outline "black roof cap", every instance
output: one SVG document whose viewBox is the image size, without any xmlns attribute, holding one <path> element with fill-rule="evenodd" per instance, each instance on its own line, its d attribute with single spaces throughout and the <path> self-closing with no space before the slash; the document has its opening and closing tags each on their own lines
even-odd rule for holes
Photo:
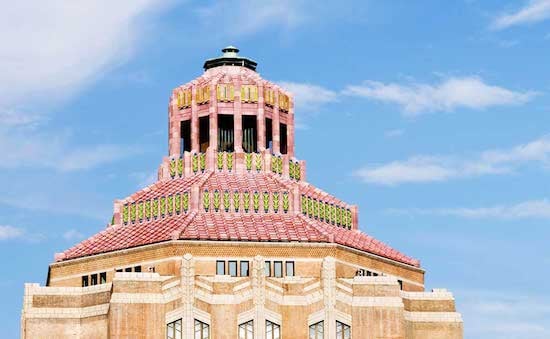
<svg viewBox="0 0 550 339">
<path fill-rule="evenodd" d="M 223 55 L 220 57 L 206 60 L 204 64 L 204 70 L 220 66 L 241 66 L 256 71 L 257 62 L 254 61 L 248 58 L 242 57 L 238 55 L 239 49 L 233 46 L 228 46 L 222 49 Z"/>
</svg>

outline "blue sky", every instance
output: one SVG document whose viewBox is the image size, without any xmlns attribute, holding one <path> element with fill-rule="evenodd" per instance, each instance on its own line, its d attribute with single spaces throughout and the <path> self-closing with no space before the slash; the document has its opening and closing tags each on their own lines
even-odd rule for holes
<svg viewBox="0 0 550 339">
<path fill-rule="evenodd" d="M 346 1 L 322 3 L 317 1 L 162 1 L 142 0 L 108 2 L 36 1 L 8 2 L 0 13 L 0 151 L 3 157 L 0 167 L 0 254 L 6 258 L 0 280 L 1 294 L 0 322 L 5 337 L 17 338 L 24 282 L 45 282 L 48 266 L 56 253 L 101 230 L 111 218 L 112 202 L 150 183 L 167 148 L 167 102 L 171 89 L 201 75 L 203 60 L 219 55 L 222 47 L 233 44 L 259 63 L 258 71 L 264 78 L 281 83 L 296 94 L 297 156 L 308 161 L 308 181 L 360 207 L 360 229 L 423 262 L 427 289 L 444 287 L 453 291 L 465 322 L 466 338 L 550 338 L 550 250 L 547 244 L 550 237 L 550 1 Z"/>
</svg>

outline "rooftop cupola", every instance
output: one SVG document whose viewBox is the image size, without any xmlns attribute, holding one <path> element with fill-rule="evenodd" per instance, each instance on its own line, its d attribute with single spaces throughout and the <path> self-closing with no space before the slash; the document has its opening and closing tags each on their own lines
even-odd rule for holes
<svg viewBox="0 0 550 339">
<path fill-rule="evenodd" d="M 219 57 L 211 59 L 206 60 L 203 67 L 205 71 L 211 68 L 222 66 L 238 66 L 245 67 L 251 70 L 256 71 L 257 62 L 245 57 L 238 56 L 239 49 L 233 46 L 228 46 L 222 49 L 223 55 Z"/>
</svg>

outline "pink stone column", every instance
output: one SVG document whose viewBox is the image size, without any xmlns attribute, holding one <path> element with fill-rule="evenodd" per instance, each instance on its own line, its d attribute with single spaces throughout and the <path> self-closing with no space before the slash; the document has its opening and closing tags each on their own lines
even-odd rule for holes
<svg viewBox="0 0 550 339">
<path fill-rule="evenodd" d="M 288 113 L 287 122 L 287 150 L 288 154 L 291 158 L 295 156 L 295 134 L 294 111 L 294 98 L 290 96 L 290 105 Z"/>
<path fill-rule="evenodd" d="M 277 155 L 278 154 L 280 154 L 280 132 L 279 99 L 279 91 L 275 91 L 275 102 L 273 110 L 272 119 L 272 129 L 273 137 L 272 135 L 273 145 L 273 153 Z"/>
<path fill-rule="evenodd" d="M 352 216 L 352 229 L 358 229 L 359 227 L 359 215 L 358 206 L 354 205 L 351 206 Z"/>
<path fill-rule="evenodd" d="M 181 140 L 179 118 L 179 109 L 177 106 L 177 91 L 174 91 L 171 96 L 168 108 L 169 117 L 168 136 L 169 155 L 174 156 L 179 156 L 181 144 Z"/>
<path fill-rule="evenodd" d="M 209 151 L 208 168 L 215 168 L 215 155 L 218 150 L 218 116 L 217 95 L 216 82 L 212 81 L 210 86 L 211 86 L 209 106 Z"/>
<path fill-rule="evenodd" d="M 192 93 L 191 116 L 191 148 L 192 152 L 198 153 L 200 149 L 199 140 L 199 124 L 198 109 L 196 99 L 196 93 L 197 87 L 193 85 L 192 89 Z"/>
<path fill-rule="evenodd" d="M 258 133 L 257 137 L 258 151 L 261 152 L 265 151 L 266 137 L 265 114 L 264 108 L 265 106 L 263 92 L 263 84 L 259 83 L 257 87 L 258 87 L 258 101 L 257 106 L 258 104 L 257 117 L 257 133 Z"/>
<path fill-rule="evenodd" d="M 243 152 L 242 145 L 242 113 L 241 109 L 242 109 L 240 94 L 241 88 L 241 84 L 240 80 L 238 80 L 233 82 L 234 88 L 234 104 L 233 102 L 234 108 L 234 146 L 235 152 L 239 153 Z"/>
</svg>

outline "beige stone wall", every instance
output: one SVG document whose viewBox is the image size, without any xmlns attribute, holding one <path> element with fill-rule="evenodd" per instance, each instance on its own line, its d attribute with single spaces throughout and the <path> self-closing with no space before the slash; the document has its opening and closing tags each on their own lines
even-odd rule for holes
<svg viewBox="0 0 550 339">
<path fill-rule="evenodd" d="M 400 338 L 405 339 L 462 338 L 462 319 L 455 309 L 453 295 L 443 289 L 430 292 L 400 291 L 396 276 L 353 277 L 358 260 L 355 253 L 347 254 L 340 248 L 315 248 L 309 256 L 295 257 L 297 276 L 280 278 L 264 277 L 264 259 L 282 258 L 280 248 L 273 247 L 263 252 L 272 256 L 246 257 L 252 253 L 248 250 L 226 253 L 225 258 L 233 253 L 233 259 L 245 258 L 250 261 L 250 277 L 215 276 L 215 257 L 211 252 L 203 256 L 186 255 L 179 258 L 173 255 L 176 245 L 125 254 L 125 260 L 134 257 L 132 264 L 140 263 L 136 257 L 152 259 L 158 252 L 169 251 L 168 260 L 156 259 L 169 274 L 149 273 L 118 273 L 108 276 L 109 283 L 90 287 L 40 287 L 34 283 L 26 285 L 24 308 L 22 315 L 22 338 L 165 338 L 166 323 L 182 318 L 184 332 L 192 336 L 193 320 L 198 319 L 210 325 L 211 338 L 237 338 L 238 324 L 253 319 L 257 338 L 263 338 L 266 320 L 280 324 L 283 338 L 308 339 L 309 325 L 321 320 L 325 322 L 325 338 L 335 338 L 335 325 L 338 320 L 351 326 L 353 338 Z M 80 269 L 101 268 L 91 260 L 83 260 L 75 264 L 52 265 L 58 283 L 68 281 Z M 405 268 L 383 262 L 376 267 L 399 271 Z M 108 256 L 95 259 L 111 262 L 113 268 L 124 263 Z M 413 285 L 420 271 L 411 270 L 407 276 Z M 315 257 L 323 252 L 332 252 L 335 256 Z M 350 258 L 350 263 L 341 258 Z"/>
</svg>

